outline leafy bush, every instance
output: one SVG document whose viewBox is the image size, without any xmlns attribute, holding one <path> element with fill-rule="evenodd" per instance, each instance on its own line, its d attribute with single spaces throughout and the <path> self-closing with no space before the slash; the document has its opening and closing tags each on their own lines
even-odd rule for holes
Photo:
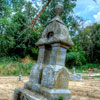
<svg viewBox="0 0 100 100">
<path fill-rule="evenodd" d="M 88 70 L 90 68 L 96 68 L 100 69 L 100 64 L 88 64 L 84 65 L 77 67 L 77 69 L 84 70 Z"/>
<path fill-rule="evenodd" d="M 14 61 L 14 59 L 9 57 L 5 58 L 7 57 L 2 57 L 4 58 L 0 58 L 0 75 L 21 75 L 19 74 L 24 75 L 29 75 L 31 69 L 33 65 L 33 63 L 32 62 L 28 62 L 24 63 L 26 62 L 22 63 L 21 61 Z M 18 58 L 17 60 L 19 60 Z"/>
<path fill-rule="evenodd" d="M 60 98 L 56 99 L 57 100 L 64 100 L 63 97 L 58 97 Z"/>
<path fill-rule="evenodd" d="M 6 34 L 0 34 L 0 56 L 3 57 L 1 56 L 6 56 L 8 54 L 9 50 L 9 49 L 14 47 L 15 42 L 13 37 L 8 37 L 8 35 Z"/>
<path fill-rule="evenodd" d="M 86 60 L 84 51 L 80 51 L 82 52 L 71 52 L 66 54 L 66 66 L 71 67 L 75 66 L 79 66 L 86 63 Z"/>
</svg>

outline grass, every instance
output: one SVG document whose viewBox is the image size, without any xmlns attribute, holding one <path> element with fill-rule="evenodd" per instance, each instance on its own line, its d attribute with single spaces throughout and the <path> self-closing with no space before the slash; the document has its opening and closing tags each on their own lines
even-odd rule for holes
<svg viewBox="0 0 100 100">
<path fill-rule="evenodd" d="M 100 78 L 100 76 L 83 76 L 84 79 L 91 79 Z"/>
<path fill-rule="evenodd" d="M 9 57 L 6 57 L 0 58 L 0 76 L 15 76 L 20 75 L 20 74 L 25 76 L 30 74 L 30 71 L 32 67 L 32 66 L 37 62 L 31 59 L 31 58 L 27 56 L 28 57 L 26 57 L 22 59 L 18 58 L 20 59 L 13 59 Z M 86 71 L 90 68 L 98 68 L 99 70 L 95 70 L 91 73 L 100 73 L 100 68 L 100 64 L 87 64 L 85 65 L 79 66 L 75 66 L 76 68 L 76 73 L 82 73 L 84 72 L 82 71 Z M 72 69 L 69 69 L 70 72 L 72 72 Z M 88 73 L 89 72 L 85 72 L 83 73 Z"/>
<path fill-rule="evenodd" d="M 80 66 L 75 66 L 76 70 L 76 73 L 89 73 L 87 72 L 85 71 L 88 71 L 88 69 L 93 69 L 93 72 L 91 73 L 100 73 L 100 64 L 88 64 L 90 63 Z M 72 69 L 69 69 L 70 72 L 72 72 Z M 97 69 L 99 70 L 96 70 Z M 84 72 L 83 72 L 83 71 L 84 71 Z"/>
<path fill-rule="evenodd" d="M 31 61 L 30 59 L 30 62 L 28 58 L 28 62 L 26 61 L 27 62 L 22 62 L 21 59 L 17 60 L 13 60 L 9 58 L 3 58 L 1 59 L 0 60 L 0 76 L 12 76 L 10 75 L 15 76 L 20 75 L 20 74 L 25 76 L 30 74 L 30 71 L 33 65 L 35 64 L 33 62 L 35 61 Z"/>
<path fill-rule="evenodd" d="M 58 97 L 60 98 L 56 99 L 57 100 L 64 100 L 63 97 Z"/>
</svg>

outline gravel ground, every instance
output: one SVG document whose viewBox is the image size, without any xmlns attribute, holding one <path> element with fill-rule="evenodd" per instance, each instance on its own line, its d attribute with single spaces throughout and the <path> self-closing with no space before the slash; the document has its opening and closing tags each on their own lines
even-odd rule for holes
<svg viewBox="0 0 100 100">
<path fill-rule="evenodd" d="M 86 78 L 88 79 L 83 79 L 83 81 L 70 81 L 69 86 L 69 90 L 72 91 L 72 100 L 100 100 L 100 78 L 96 78 L 92 79 L 93 78 Z M 29 78 L 27 77 L 23 77 L 23 81 L 18 81 L 18 77 L 14 77 L 13 76 L 9 77 L 0 77 L 0 100 L 12 100 L 13 96 L 14 90 L 16 87 L 23 87 L 24 83 L 24 82 L 28 81 Z"/>
</svg>

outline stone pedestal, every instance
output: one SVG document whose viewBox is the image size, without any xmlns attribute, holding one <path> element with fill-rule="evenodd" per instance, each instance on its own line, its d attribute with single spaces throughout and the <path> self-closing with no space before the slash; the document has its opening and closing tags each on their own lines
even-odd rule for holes
<svg viewBox="0 0 100 100">
<path fill-rule="evenodd" d="M 55 65 L 48 65 L 43 69 L 42 78 L 41 85 L 44 87 L 46 87 L 50 89 L 55 89 L 53 88 L 58 89 L 67 89 L 68 88 L 69 80 L 69 74 L 66 68 L 58 65 L 53 66 Z"/>
<path fill-rule="evenodd" d="M 73 74 L 71 75 L 70 76 L 70 80 L 73 81 L 82 81 L 82 75 L 80 74 Z"/>
<path fill-rule="evenodd" d="M 16 88 L 14 92 L 14 95 L 13 100 L 48 100 L 42 95 L 38 94 L 34 92 L 29 91 L 28 89 L 20 88 Z"/>
<path fill-rule="evenodd" d="M 43 70 L 41 85 L 40 90 L 41 94 L 43 94 L 46 98 L 47 96 L 48 100 L 55 100 L 59 98 L 60 97 L 64 98 L 62 99 L 65 100 L 70 100 L 71 98 L 71 93 L 68 89 L 69 78 L 69 74 L 67 69 L 65 67 L 57 65 L 53 66 L 55 65 L 47 65 Z"/>
<path fill-rule="evenodd" d="M 76 80 L 74 81 L 82 81 L 82 75 L 80 74 L 76 74 L 75 69 L 75 67 L 73 67 L 72 71 L 72 75 L 70 75 L 70 80 L 72 81 Z"/>
<path fill-rule="evenodd" d="M 72 94 L 69 90 L 65 89 L 51 89 L 43 87 L 41 87 L 41 92 L 44 96 L 48 98 L 48 100 L 58 100 L 60 97 L 64 99 L 62 100 L 71 100 L 71 96 Z"/>
<path fill-rule="evenodd" d="M 69 77 L 69 73 L 67 69 L 63 66 L 57 65 L 46 65 L 43 69 L 41 81 L 42 82 L 38 83 L 35 81 L 28 80 L 30 81 L 26 83 L 25 82 L 24 88 L 28 89 L 29 90 L 34 92 L 34 91 L 38 93 L 42 94 L 49 100 L 54 100 L 60 97 L 67 98 L 62 100 L 70 100 L 71 98 L 71 93 L 68 89 Z"/>
</svg>

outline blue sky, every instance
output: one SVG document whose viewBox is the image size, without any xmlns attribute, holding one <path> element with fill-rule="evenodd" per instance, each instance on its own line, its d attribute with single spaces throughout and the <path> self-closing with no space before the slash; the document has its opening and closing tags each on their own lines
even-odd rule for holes
<svg viewBox="0 0 100 100">
<path fill-rule="evenodd" d="M 97 2 L 96 3 L 92 0 L 77 0 L 76 5 L 76 7 L 74 9 L 74 13 L 79 16 L 83 18 L 84 19 L 86 23 L 90 23 L 90 24 L 95 22 L 100 23 L 100 0 L 96 0 Z"/>
<path fill-rule="evenodd" d="M 77 0 L 76 4 L 76 8 L 75 6 L 74 11 L 75 15 L 77 15 L 83 18 L 84 22 L 84 26 L 92 25 L 94 22 L 100 23 L 100 0 Z M 42 0 L 32 0 L 35 1 L 39 1 L 36 3 L 40 4 L 42 3 L 38 2 Z M 26 0 L 29 1 L 33 1 L 31 0 Z M 94 2 L 95 1 L 97 2 Z"/>
</svg>

